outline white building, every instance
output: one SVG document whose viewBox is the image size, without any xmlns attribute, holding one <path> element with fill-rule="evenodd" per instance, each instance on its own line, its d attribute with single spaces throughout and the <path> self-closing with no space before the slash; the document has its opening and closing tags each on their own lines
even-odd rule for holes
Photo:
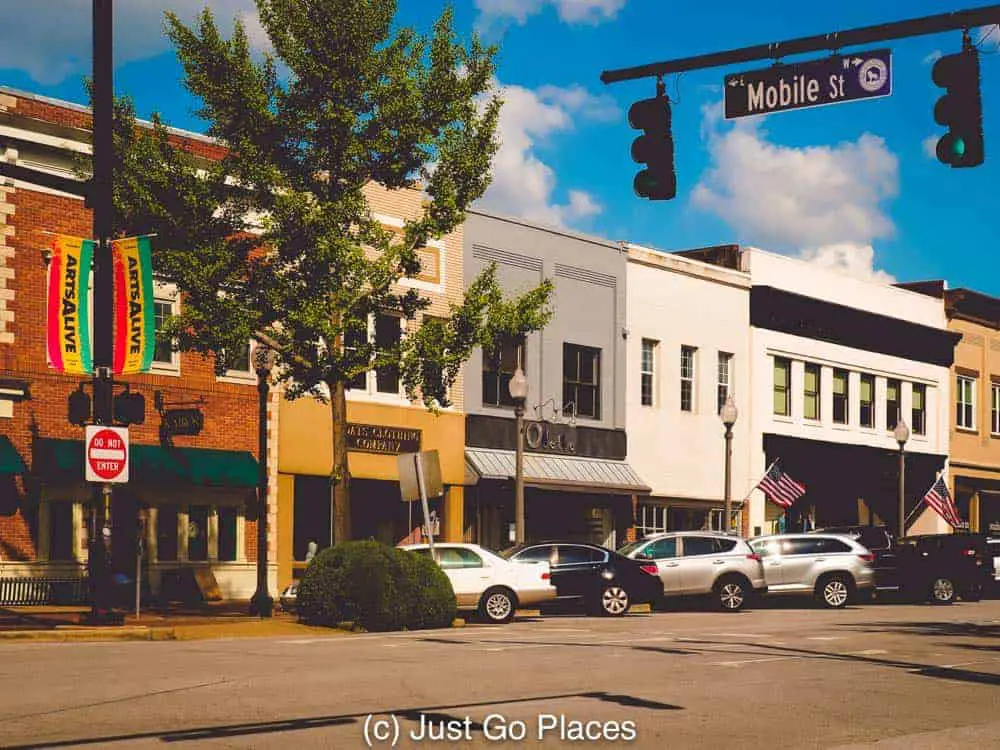
<svg viewBox="0 0 1000 750">
<path fill-rule="evenodd" d="M 905 506 L 909 516 L 947 462 L 949 434 L 949 373 L 956 335 L 947 331 L 946 315 L 938 300 L 892 286 L 860 280 L 796 259 L 753 249 L 742 250 L 740 268 L 750 275 L 751 376 L 752 388 L 750 465 L 759 477 L 772 462 L 780 459 L 780 469 L 807 487 L 807 492 L 784 517 L 788 528 L 879 521 L 897 529 L 899 448 L 893 432 L 899 414 L 910 428 L 911 437 L 905 445 Z M 756 491 L 750 506 L 750 533 L 773 530 L 782 510 Z M 912 517 L 908 533 L 946 531 L 945 523 L 925 506 Z"/>
<path fill-rule="evenodd" d="M 757 480 L 751 473 L 751 456 L 751 427 L 749 275 L 741 271 L 679 255 L 655 252 L 630 244 L 627 269 L 628 365 L 626 400 L 629 463 L 652 488 L 651 496 L 639 498 L 635 515 L 637 535 L 670 529 L 722 528 L 724 488 L 725 430 L 718 413 L 730 393 L 741 412 L 734 427 L 731 489 L 735 509 Z M 739 249 L 734 246 L 730 265 L 738 266 Z"/>
</svg>

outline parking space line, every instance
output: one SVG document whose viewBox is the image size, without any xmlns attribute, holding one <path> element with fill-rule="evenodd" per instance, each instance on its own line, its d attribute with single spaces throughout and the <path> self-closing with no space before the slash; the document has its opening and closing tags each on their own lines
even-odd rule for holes
<svg viewBox="0 0 1000 750">
<path fill-rule="evenodd" d="M 845 638 L 845 636 L 812 636 L 807 638 L 807 640 L 824 641 L 828 641 L 841 640 Z"/>
<path fill-rule="evenodd" d="M 776 656 L 754 659 L 748 659 L 732 661 L 714 662 L 711 665 L 722 666 L 738 666 L 748 664 L 771 662 L 790 660 L 797 660 L 803 658 L 800 656 Z"/>
<path fill-rule="evenodd" d="M 864 656 L 883 655 L 888 653 L 888 650 L 878 649 L 867 649 L 858 651 L 844 652 L 840 655 L 859 656 Z"/>
</svg>

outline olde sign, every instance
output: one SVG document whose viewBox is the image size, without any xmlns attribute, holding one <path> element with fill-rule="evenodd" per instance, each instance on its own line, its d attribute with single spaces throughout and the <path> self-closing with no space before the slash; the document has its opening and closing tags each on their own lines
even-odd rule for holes
<svg viewBox="0 0 1000 750">
<path fill-rule="evenodd" d="M 573 454 L 577 452 L 575 426 L 543 421 L 530 421 L 525 424 L 524 431 L 524 438 L 527 449 L 534 451 L 567 454 Z"/>
<path fill-rule="evenodd" d="M 347 450 L 352 451 L 385 454 L 415 453 L 420 451 L 421 435 L 421 430 L 417 429 L 354 423 L 347 423 L 346 428 Z"/>
<path fill-rule="evenodd" d="M 204 427 L 204 415 L 199 409 L 173 409 L 162 412 L 162 427 L 168 434 L 178 436 L 189 436 L 198 435 Z"/>
</svg>

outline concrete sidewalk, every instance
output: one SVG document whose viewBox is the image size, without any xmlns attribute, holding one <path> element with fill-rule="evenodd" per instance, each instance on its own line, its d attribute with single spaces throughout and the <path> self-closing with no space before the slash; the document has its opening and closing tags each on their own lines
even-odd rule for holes
<svg viewBox="0 0 1000 750">
<path fill-rule="evenodd" d="M 17 607 L 0 607 L 0 642 L 26 641 L 182 640 L 304 635 L 337 637 L 350 634 L 346 630 L 301 625 L 294 614 L 275 610 L 273 617 L 264 619 L 250 615 L 248 602 L 221 602 L 195 605 L 172 605 L 141 611 L 138 620 L 134 612 L 125 613 L 124 624 L 118 625 L 96 626 L 81 624 L 90 610 L 86 607 L 31 606 Z"/>
</svg>

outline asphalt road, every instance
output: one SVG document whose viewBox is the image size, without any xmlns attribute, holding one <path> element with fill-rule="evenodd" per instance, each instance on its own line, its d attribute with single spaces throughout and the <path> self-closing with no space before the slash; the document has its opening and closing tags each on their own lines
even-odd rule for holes
<svg viewBox="0 0 1000 750">
<path fill-rule="evenodd" d="M 646 748 L 935 748 L 1000 747 L 1000 600 L 941 607 L 926 605 L 866 605 L 830 612 L 802 603 L 733 614 L 695 609 L 632 615 L 616 620 L 568 616 L 523 619 L 506 626 L 477 625 L 450 630 L 311 638 L 268 638 L 183 642 L 0 644 L 0 747 L 191 748 L 362 748 L 368 742 L 387 747 L 398 732 L 397 747 L 564 747 L 629 745 Z"/>
</svg>

